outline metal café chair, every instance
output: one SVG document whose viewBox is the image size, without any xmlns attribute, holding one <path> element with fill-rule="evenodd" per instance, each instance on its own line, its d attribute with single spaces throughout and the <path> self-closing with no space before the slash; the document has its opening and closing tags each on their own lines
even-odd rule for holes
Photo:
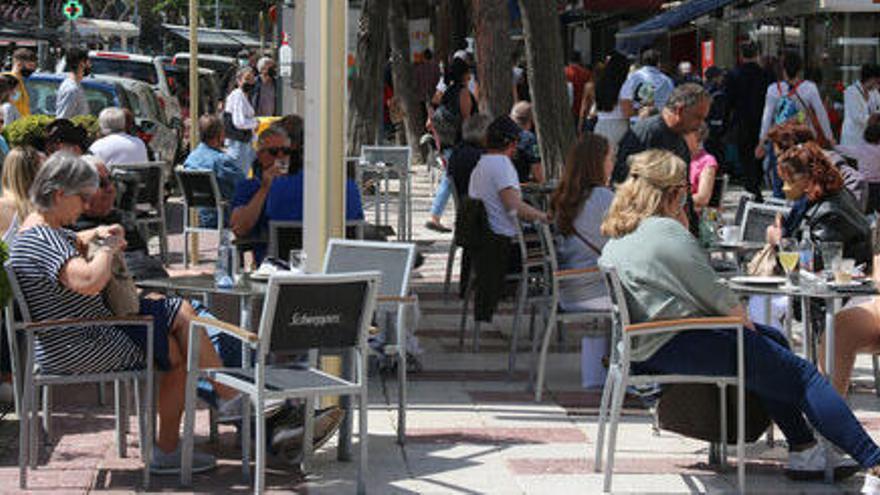
<svg viewBox="0 0 880 495">
<path fill-rule="evenodd" d="M 452 237 L 447 255 L 447 260 L 446 264 L 443 290 L 444 300 L 448 300 L 451 283 L 452 272 L 455 258 L 457 252 L 461 246 L 459 242 L 457 229 L 458 221 L 456 220 Z M 449 179 L 449 188 L 451 189 L 456 215 L 457 217 L 460 212 L 460 195 L 453 180 Z M 463 283 L 460 279 L 459 284 Z"/>
<path fill-rule="evenodd" d="M 549 275 L 549 301 L 546 307 L 549 309 L 544 333 L 541 339 L 541 347 L 539 356 L 536 360 L 534 355 L 537 351 L 537 339 L 533 339 L 533 364 L 532 373 L 536 403 L 541 401 L 545 378 L 546 364 L 551 339 L 556 327 L 564 324 L 588 321 L 600 318 L 606 319 L 611 317 L 610 309 L 571 312 L 562 310 L 559 306 L 560 300 L 560 285 L 566 281 L 579 279 L 590 276 L 599 276 L 599 270 L 595 267 L 590 268 L 559 270 L 554 239 L 549 225 L 544 224 L 539 226 L 544 251 L 544 255 L 550 264 Z"/>
<path fill-rule="evenodd" d="M 380 180 L 376 183 L 373 196 L 375 211 L 376 226 L 388 224 L 389 219 L 390 199 L 390 181 L 396 179 L 399 183 L 399 194 L 397 232 L 398 240 L 412 240 L 411 189 L 410 173 L 411 167 L 411 149 L 406 146 L 363 146 L 361 150 L 361 156 L 358 164 L 356 177 L 358 185 L 362 184 L 362 175 L 366 173 L 377 176 Z M 384 224 L 382 222 L 382 209 L 384 209 Z M 384 193 L 381 191 L 384 185 Z"/>
<path fill-rule="evenodd" d="M 149 240 L 152 227 L 158 227 L 160 243 L 160 255 L 163 262 L 167 262 L 168 245 L 165 212 L 164 180 L 166 166 L 165 162 L 149 162 L 147 163 L 125 164 L 116 164 L 112 166 L 113 170 L 123 170 L 137 175 L 141 184 L 137 197 L 135 213 L 135 223 L 142 232 L 143 238 Z"/>
<path fill-rule="evenodd" d="M 189 236 L 194 233 L 201 232 L 215 233 L 220 236 L 224 227 L 224 210 L 223 201 L 214 172 L 210 170 L 188 170 L 182 167 L 177 167 L 174 172 L 180 188 L 183 193 L 184 204 L 183 215 L 183 255 L 184 267 L 188 267 L 189 259 Z M 212 227 L 205 226 L 191 225 L 190 220 L 191 209 L 213 209 L 216 213 L 216 226 Z"/>
<path fill-rule="evenodd" d="M 414 264 L 416 251 L 414 243 L 371 242 L 354 240 L 330 239 L 324 259 L 323 273 L 341 273 L 354 272 L 368 268 L 379 270 L 383 275 L 378 291 L 377 306 L 377 320 L 382 323 L 384 315 L 384 328 L 391 341 L 384 346 L 385 355 L 396 356 L 399 388 L 398 401 L 398 444 L 405 444 L 407 391 L 407 347 L 406 310 L 414 310 L 418 300 L 410 292 L 411 271 Z"/>
<path fill-rule="evenodd" d="M 108 381 L 114 381 L 116 426 L 115 430 L 116 450 L 119 457 L 126 457 L 125 427 L 128 413 L 123 403 L 123 386 L 131 380 L 134 385 L 137 415 L 138 417 L 141 455 L 144 463 L 144 486 L 149 489 L 154 430 L 153 423 L 155 414 L 153 399 L 154 368 L 153 361 L 153 318 L 148 316 L 96 319 L 72 318 L 47 321 L 34 321 L 15 272 L 8 260 L 4 266 L 14 299 L 5 307 L 5 317 L 16 408 L 20 419 L 19 432 L 19 484 L 21 489 L 27 489 L 28 468 L 36 469 L 40 453 L 40 429 L 37 415 L 41 412 L 43 426 L 50 441 L 52 436 L 50 412 L 51 406 L 51 386 L 66 384 L 101 384 Z M 112 325 L 144 328 L 146 333 L 146 346 L 143 368 L 116 370 L 88 374 L 54 373 L 43 370 L 36 362 L 36 347 L 38 339 L 51 338 L 51 334 Z M 20 334 L 25 340 L 25 348 L 22 354 L 19 344 Z M 142 402 L 140 380 L 145 381 L 144 396 Z M 42 387 L 42 409 L 39 404 L 38 393 Z M 15 319 L 15 305 L 19 308 L 20 320 Z"/>
<path fill-rule="evenodd" d="M 188 359 L 181 474 L 181 484 L 191 486 L 196 387 L 199 378 L 208 377 L 246 395 L 242 412 L 242 469 L 245 477 L 250 478 L 250 413 L 253 404 L 256 416 L 254 492 L 258 494 L 265 490 L 266 451 L 265 407 L 267 400 L 305 399 L 306 407 L 303 444 L 303 460 L 308 463 L 312 458 L 314 404 L 321 396 L 357 396 L 359 405 L 359 446 L 358 493 L 366 493 L 367 459 L 367 387 L 368 329 L 375 306 L 381 273 L 373 271 L 339 274 L 297 275 L 289 273 L 274 273 L 269 280 L 258 332 L 253 333 L 233 325 L 216 320 L 199 317 L 193 319 L 189 331 L 190 350 Z M 249 353 L 244 353 L 245 359 L 241 368 L 200 369 L 198 362 L 200 340 L 195 332 L 201 327 L 214 329 L 240 340 L 255 356 L 256 362 L 251 366 Z M 353 376 L 337 377 L 321 371 L 315 367 L 318 352 L 342 352 L 344 371 Z M 309 364 L 267 363 L 269 353 L 280 355 L 302 354 L 308 352 Z M 340 441 L 339 450 L 345 449 L 344 442 Z"/>
<path fill-rule="evenodd" d="M 269 220 L 269 242 L 267 251 L 267 255 L 282 260 L 287 260 L 290 250 L 295 249 L 302 249 L 303 243 L 303 222 L 292 220 Z M 346 239 L 363 239 L 363 234 L 364 220 L 349 220 L 345 222 L 345 235 Z"/>
<path fill-rule="evenodd" d="M 737 389 L 737 476 L 739 492 L 745 493 L 745 396 L 743 320 L 737 317 L 710 317 L 655 321 L 635 324 L 631 323 L 625 293 L 615 267 L 600 262 L 600 270 L 603 275 L 611 299 L 613 323 L 612 330 L 612 351 L 608 373 L 602 396 L 599 417 L 594 467 L 597 473 L 603 469 L 602 457 L 605 446 L 605 431 L 610 418 L 610 428 L 607 447 L 607 459 L 604 468 L 603 491 L 608 494 L 611 490 L 618 425 L 627 388 L 632 385 L 684 383 L 697 383 L 714 384 L 719 387 L 720 411 L 721 463 L 725 463 L 727 455 L 727 426 L 726 387 L 734 385 Z M 735 376 L 667 375 L 630 375 L 630 354 L 634 338 L 644 336 L 693 330 L 709 330 L 713 329 L 732 330 L 737 334 L 737 370 Z"/>
</svg>

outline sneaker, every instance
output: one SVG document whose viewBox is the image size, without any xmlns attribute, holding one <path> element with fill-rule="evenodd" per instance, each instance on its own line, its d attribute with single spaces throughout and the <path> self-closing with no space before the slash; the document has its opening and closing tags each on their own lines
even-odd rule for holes
<svg viewBox="0 0 880 495">
<path fill-rule="evenodd" d="M 152 460 L 150 464 L 150 472 L 157 475 L 179 475 L 181 468 L 181 458 L 180 445 L 171 453 L 164 453 L 158 446 L 154 446 L 152 454 Z M 212 469 L 217 465 L 214 456 L 196 451 L 193 452 L 192 473 L 201 473 Z"/>
<path fill-rule="evenodd" d="M 799 481 L 820 480 L 824 478 L 824 472 L 826 464 L 826 452 L 822 445 L 818 443 L 812 447 L 801 452 L 790 452 L 785 472 L 786 476 L 793 480 Z M 834 480 L 838 481 L 849 477 L 862 469 L 856 462 L 847 456 L 838 454 L 833 450 L 827 458 L 834 467 Z"/>
<path fill-rule="evenodd" d="M 860 493 L 863 494 L 876 495 L 880 495 L 880 477 L 870 473 L 865 474 L 865 479 L 862 487 Z"/>
<path fill-rule="evenodd" d="M 453 231 L 449 227 L 444 226 L 438 222 L 429 221 L 424 225 L 427 229 L 442 233 L 448 233 Z"/>
<path fill-rule="evenodd" d="M 332 406 L 316 412 L 314 439 L 314 450 L 317 450 L 325 444 L 333 435 L 338 429 L 344 417 L 344 413 L 340 407 L 336 406 Z"/>
<path fill-rule="evenodd" d="M 237 394 L 234 398 L 228 399 L 217 399 L 217 423 L 230 423 L 237 422 L 241 420 L 242 403 L 244 394 Z M 280 409 L 285 403 L 285 399 L 278 399 L 274 400 L 269 400 L 265 401 L 265 411 L 268 416 Z"/>
</svg>

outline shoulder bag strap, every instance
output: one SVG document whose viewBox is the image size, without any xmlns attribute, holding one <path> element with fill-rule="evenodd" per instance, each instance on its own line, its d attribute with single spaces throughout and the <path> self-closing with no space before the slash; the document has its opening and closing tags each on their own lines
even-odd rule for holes
<svg viewBox="0 0 880 495">
<path fill-rule="evenodd" d="M 589 248 L 597 254 L 601 256 L 601 249 L 597 248 L 593 243 L 583 236 L 575 229 L 573 229 L 573 233 Z"/>
</svg>

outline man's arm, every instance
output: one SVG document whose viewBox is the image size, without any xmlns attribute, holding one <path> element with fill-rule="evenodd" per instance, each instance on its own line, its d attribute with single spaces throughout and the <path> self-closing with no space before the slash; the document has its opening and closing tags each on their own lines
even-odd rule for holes
<svg viewBox="0 0 880 495">
<path fill-rule="evenodd" d="M 520 219 L 530 221 L 547 222 L 547 214 L 544 212 L 532 207 L 521 200 L 520 190 L 512 187 L 508 187 L 499 192 L 500 198 L 504 206 L 506 211 L 510 212 L 515 211 Z"/>
<path fill-rule="evenodd" d="M 259 220 L 263 210 L 264 205 L 270 189 L 271 183 L 263 181 L 254 195 L 246 205 L 236 208 L 233 212 L 230 219 L 230 225 L 234 234 L 238 237 L 245 237 L 249 235 Z"/>
</svg>

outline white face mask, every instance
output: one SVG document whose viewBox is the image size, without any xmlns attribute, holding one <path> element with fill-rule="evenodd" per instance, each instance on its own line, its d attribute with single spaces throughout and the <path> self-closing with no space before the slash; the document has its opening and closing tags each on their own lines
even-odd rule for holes
<svg viewBox="0 0 880 495">
<path fill-rule="evenodd" d="M 285 159 L 277 158 L 275 160 L 275 165 L 283 174 L 287 174 L 289 170 L 289 159 Z"/>
</svg>

